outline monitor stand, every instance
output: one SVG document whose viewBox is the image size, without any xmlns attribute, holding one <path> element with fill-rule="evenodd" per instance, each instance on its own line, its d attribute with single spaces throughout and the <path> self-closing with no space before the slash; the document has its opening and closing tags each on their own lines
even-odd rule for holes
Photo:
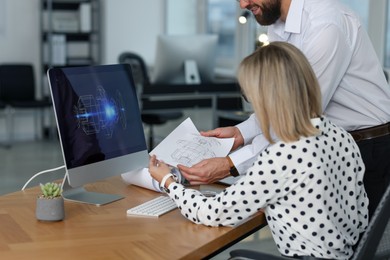
<svg viewBox="0 0 390 260">
<path fill-rule="evenodd" d="M 201 82 L 197 64 L 195 60 L 186 60 L 184 64 L 185 82 L 187 84 L 200 84 Z"/>
<path fill-rule="evenodd" d="M 71 187 L 68 181 L 68 177 L 66 173 L 62 184 L 63 193 L 63 198 L 70 201 L 83 203 L 92 204 L 98 206 L 99 206 L 113 202 L 121 199 L 124 198 L 123 196 L 114 194 L 108 194 L 92 192 L 87 191 L 84 187 Z"/>
</svg>

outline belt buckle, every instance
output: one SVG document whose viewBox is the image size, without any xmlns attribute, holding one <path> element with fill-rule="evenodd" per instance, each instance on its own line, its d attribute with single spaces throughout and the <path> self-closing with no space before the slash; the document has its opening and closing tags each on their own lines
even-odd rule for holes
<svg viewBox="0 0 390 260">
<path fill-rule="evenodd" d="M 358 133 L 354 133 L 353 136 L 353 137 L 355 141 L 355 142 L 359 142 L 359 141 L 363 140 L 363 135 L 362 135 Z"/>
</svg>

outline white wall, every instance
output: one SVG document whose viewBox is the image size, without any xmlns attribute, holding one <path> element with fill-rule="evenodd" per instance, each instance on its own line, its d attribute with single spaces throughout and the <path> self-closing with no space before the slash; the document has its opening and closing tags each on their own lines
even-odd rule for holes
<svg viewBox="0 0 390 260">
<path fill-rule="evenodd" d="M 167 8 L 166 6 L 167 13 L 166 30 L 168 34 L 195 34 L 199 32 L 198 27 L 198 19 L 195 19 L 199 13 L 198 8 L 200 8 L 202 4 L 200 0 L 167 0 Z"/>
<path fill-rule="evenodd" d="M 13 62 L 27 62 L 34 63 L 37 80 L 39 79 L 40 57 L 40 4 L 40 0 L 0 0 L 0 7 L 2 10 L 0 14 L 0 28 L 4 28 L 0 32 L 0 63 Z"/>
<path fill-rule="evenodd" d="M 155 48 L 157 35 L 163 33 L 165 26 L 164 22 L 165 8 L 165 0 L 136 1 L 122 0 L 102 0 L 102 18 L 104 22 L 102 26 L 103 56 L 102 63 L 107 64 L 116 63 L 121 52 L 130 51 L 140 54 L 148 65 L 154 64 Z"/>
</svg>

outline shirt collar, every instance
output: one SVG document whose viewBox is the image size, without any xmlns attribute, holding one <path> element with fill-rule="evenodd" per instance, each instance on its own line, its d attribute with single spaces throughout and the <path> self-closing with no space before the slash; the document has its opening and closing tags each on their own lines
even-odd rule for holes
<svg viewBox="0 0 390 260">
<path fill-rule="evenodd" d="M 300 33 L 301 31 L 302 17 L 304 2 L 306 0 L 292 0 L 289 9 L 286 19 L 286 22 L 281 21 L 280 19 L 270 26 L 273 27 L 273 31 L 281 37 L 287 39 L 291 33 Z"/>
<path fill-rule="evenodd" d="M 285 27 L 285 32 L 296 33 L 300 33 L 301 31 L 302 17 L 304 2 L 306 0 L 292 0 L 289 9 L 286 20 Z"/>
</svg>

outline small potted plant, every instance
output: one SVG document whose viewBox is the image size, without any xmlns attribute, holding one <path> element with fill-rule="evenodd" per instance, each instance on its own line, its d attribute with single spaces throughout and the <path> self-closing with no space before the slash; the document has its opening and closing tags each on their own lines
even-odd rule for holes
<svg viewBox="0 0 390 260">
<path fill-rule="evenodd" d="M 49 182 L 45 184 L 40 184 L 40 188 L 42 193 L 37 199 L 36 210 L 36 219 L 43 221 L 59 221 L 64 219 L 64 200 L 62 196 L 62 189 L 60 184 L 53 182 Z"/>
</svg>

